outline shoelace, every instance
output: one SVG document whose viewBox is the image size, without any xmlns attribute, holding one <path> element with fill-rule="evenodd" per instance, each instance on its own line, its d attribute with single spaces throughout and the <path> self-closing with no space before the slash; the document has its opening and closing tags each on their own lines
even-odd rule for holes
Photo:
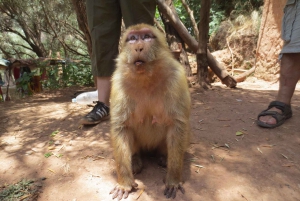
<svg viewBox="0 0 300 201">
<path fill-rule="evenodd" d="M 101 117 L 101 118 L 105 116 L 106 115 L 108 115 L 109 109 L 105 104 L 99 101 L 94 101 L 97 103 L 94 107 L 92 111 L 89 113 L 95 113 Z"/>
</svg>

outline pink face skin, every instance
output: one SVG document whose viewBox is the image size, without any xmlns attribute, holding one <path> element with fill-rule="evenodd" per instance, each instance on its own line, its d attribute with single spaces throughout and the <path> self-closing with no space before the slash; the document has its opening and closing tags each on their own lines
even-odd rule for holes
<svg viewBox="0 0 300 201">
<path fill-rule="evenodd" d="M 138 74 L 142 74 L 146 72 L 146 68 L 147 68 L 144 64 L 148 62 L 149 61 L 148 52 L 149 50 L 156 38 L 152 31 L 148 28 L 141 28 L 143 29 L 134 30 L 130 31 L 127 36 L 125 41 L 130 47 L 130 51 L 131 51 L 130 55 L 129 60 L 128 62 L 134 64 L 135 68 L 132 69 Z"/>
<path fill-rule="evenodd" d="M 142 28 L 144 29 L 136 30 L 129 32 L 128 36 L 126 40 L 126 42 L 131 43 L 129 44 L 133 44 L 139 42 L 141 39 L 144 42 L 148 42 L 152 41 L 152 39 L 156 38 L 153 34 L 150 29 L 146 28 Z"/>
</svg>

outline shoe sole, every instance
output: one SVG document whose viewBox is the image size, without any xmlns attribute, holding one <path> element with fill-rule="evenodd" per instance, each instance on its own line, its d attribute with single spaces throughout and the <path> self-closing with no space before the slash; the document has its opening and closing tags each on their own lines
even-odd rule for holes
<svg viewBox="0 0 300 201">
<path fill-rule="evenodd" d="M 81 119 L 79 122 L 80 125 L 93 125 L 98 124 L 103 121 L 109 120 L 110 116 L 107 116 L 97 121 L 92 121 L 94 122 L 83 120 L 85 119 Z"/>
</svg>

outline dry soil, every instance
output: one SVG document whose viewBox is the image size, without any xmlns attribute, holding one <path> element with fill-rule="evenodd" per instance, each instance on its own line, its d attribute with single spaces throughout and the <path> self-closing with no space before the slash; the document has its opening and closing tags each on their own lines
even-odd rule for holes
<svg viewBox="0 0 300 201">
<path fill-rule="evenodd" d="M 280 127 L 273 129 L 264 129 L 257 126 L 255 122 L 258 113 L 267 107 L 268 103 L 274 99 L 279 83 L 268 83 L 253 78 L 238 84 L 237 89 L 230 89 L 219 83 L 214 84 L 211 90 L 201 90 L 196 87 L 191 88 L 192 103 L 191 124 L 193 137 L 190 142 L 190 146 L 185 156 L 184 167 L 185 194 L 178 193 L 174 201 L 293 201 L 300 200 L 300 95 L 298 87 L 292 101 L 293 117 Z M 78 121 L 83 115 L 90 111 L 91 107 L 71 102 L 73 94 L 81 90 L 93 90 L 72 87 L 65 89 L 40 93 L 28 98 L 0 103 L 0 188 L 19 181 L 23 178 L 34 179 L 47 178 L 41 181 L 41 192 L 38 197 L 38 201 L 101 201 L 112 200 L 109 192 L 116 183 L 115 165 L 112 155 L 109 138 L 109 121 L 103 122 L 95 126 L 79 128 Z M 138 188 L 130 194 L 127 200 L 131 201 L 135 200 L 148 201 L 167 200 L 163 195 L 165 169 L 157 165 L 154 158 L 145 158 L 143 171 L 134 177 L 139 185 Z"/>
</svg>

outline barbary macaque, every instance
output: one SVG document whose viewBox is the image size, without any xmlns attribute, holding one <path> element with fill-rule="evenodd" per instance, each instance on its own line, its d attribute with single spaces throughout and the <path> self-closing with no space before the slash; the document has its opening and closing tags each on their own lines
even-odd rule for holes
<svg viewBox="0 0 300 201">
<path fill-rule="evenodd" d="M 138 173 L 142 170 L 141 152 L 155 151 L 159 153 L 165 161 L 159 161 L 167 166 L 167 173 L 164 181 L 166 186 L 164 193 L 167 198 L 175 198 L 177 189 L 184 193 L 182 177 L 184 154 L 189 143 L 190 133 L 189 119 L 190 115 L 191 100 L 186 77 L 185 71 L 181 64 L 174 58 L 169 49 L 164 35 L 154 27 L 144 24 L 139 24 L 129 27 L 125 32 L 122 39 L 121 51 L 117 59 L 116 69 L 112 78 L 111 103 L 111 139 L 114 152 L 118 182 L 115 188 L 110 192 L 114 198 L 122 199 L 127 197 L 132 188 L 137 186 L 134 180 L 133 174 Z"/>
</svg>

